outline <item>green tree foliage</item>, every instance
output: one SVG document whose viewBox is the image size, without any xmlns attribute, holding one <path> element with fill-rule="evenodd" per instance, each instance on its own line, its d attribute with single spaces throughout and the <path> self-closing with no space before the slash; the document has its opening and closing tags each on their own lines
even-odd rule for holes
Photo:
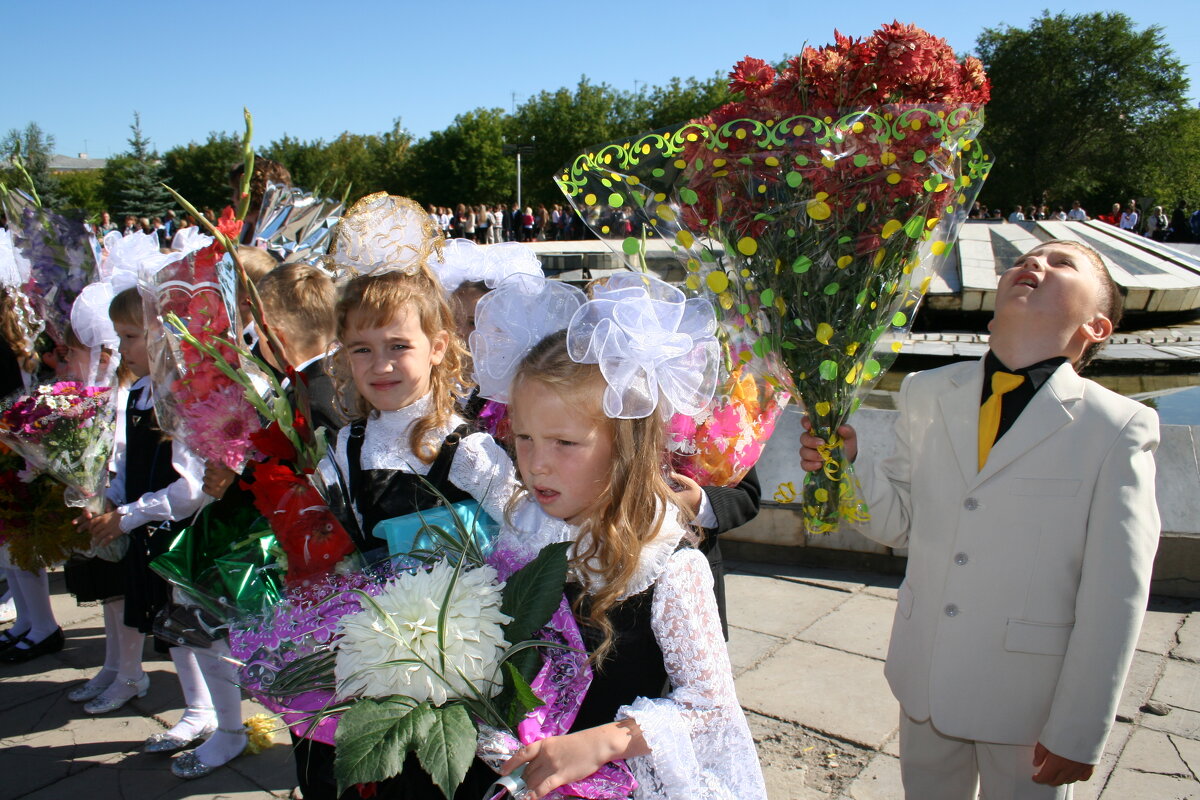
<svg viewBox="0 0 1200 800">
<path fill-rule="evenodd" d="M 210 132 L 206 141 L 200 144 L 194 142 L 168 150 L 163 156 L 165 182 L 200 210 L 208 208 L 218 211 L 232 202 L 232 192 L 228 175 L 231 168 L 242 160 L 241 135 L 222 132 Z"/>
<path fill-rule="evenodd" d="M 132 216 L 141 217 L 162 216 L 173 204 L 172 198 L 165 188 L 161 185 L 165 176 L 161 159 L 151 146 L 150 140 L 144 136 L 140 126 L 140 115 L 135 112 L 129 142 L 130 150 L 121 156 L 107 161 L 102 178 L 102 192 L 106 206 L 118 217 Z"/>
<path fill-rule="evenodd" d="M 460 115 L 446 129 L 432 133 L 413 147 L 407 173 L 407 190 L 427 204 L 451 206 L 461 202 L 498 203 L 510 201 L 515 197 L 515 159 L 504 155 L 503 150 L 511 125 L 507 114 L 501 109 L 484 109 L 480 108 Z"/>
<path fill-rule="evenodd" d="M 1168 214 L 1182 200 L 1188 209 L 1194 209 L 1200 199 L 1200 109 L 1185 108 L 1172 111 L 1157 126 L 1148 126 L 1144 143 L 1145 163 L 1144 195 L 1152 199 L 1153 204 L 1162 205 Z"/>
<path fill-rule="evenodd" d="M 93 169 L 67 172 L 55 176 L 57 180 L 59 200 L 58 207 L 65 209 L 82 209 L 89 218 L 97 218 L 106 208 L 103 196 L 102 171 Z"/>
<path fill-rule="evenodd" d="M 56 207 L 60 202 L 58 180 L 50 171 L 49 166 L 55 143 L 54 136 L 44 132 L 36 122 L 30 122 L 23 130 L 11 129 L 0 143 L 0 180 L 9 186 L 29 190 L 28 181 L 13 165 L 18 158 L 34 184 L 33 188 L 45 206 Z"/>
<path fill-rule="evenodd" d="M 1119 13 L 1051 14 L 1045 12 L 1026 29 L 1005 27 L 984 30 L 977 41 L 977 50 L 993 84 L 992 99 L 988 107 L 984 141 L 995 155 L 995 166 L 980 198 L 992 207 L 1045 201 L 1065 205 L 1078 198 L 1094 213 L 1114 201 L 1143 194 L 1150 162 L 1165 156 L 1148 148 L 1150 141 L 1161 141 L 1156 132 L 1186 105 L 1187 82 L 1181 65 L 1155 25 L 1138 31 L 1129 17 Z"/>
<path fill-rule="evenodd" d="M 340 196 L 349 189 L 348 201 L 352 201 L 376 191 L 399 193 L 404 190 L 405 168 L 412 136 L 396 120 L 392 130 L 381 134 L 357 134 L 345 132 L 329 143 L 319 140 L 307 142 L 288 136 L 273 142 L 261 151 L 262 155 L 282 163 L 291 172 L 294 184 L 326 196 Z"/>
</svg>

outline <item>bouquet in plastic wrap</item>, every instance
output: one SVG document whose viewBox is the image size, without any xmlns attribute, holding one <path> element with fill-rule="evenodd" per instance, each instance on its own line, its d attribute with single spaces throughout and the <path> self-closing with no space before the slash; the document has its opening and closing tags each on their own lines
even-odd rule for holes
<svg viewBox="0 0 1200 800">
<path fill-rule="evenodd" d="M 284 600 L 259 616 L 233 622 L 230 635 L 232 654 L 241 661 L 240 684 L 286 721 L 300 735 L 337 746 L 335 769 L 339 788 L 384 780 L 398 774 L 411 751 L 447 797 L 452 797 L 477 751 L 497 767 L 519 748 L 518 730 L 523 724 L 548 728 L 547 736 L 566 732 L 574 713 L 561 726 L 553 704 L 577 709 L 591 677 L 583 644 L 561 591 L 566 577 L 568 543 L 551 545 L 520 567 L 498 553 L 485 559 L 472 545 L 466 525 L 447 532 L 426 563 L 400 570 L 388 561 L 287 592 Z M 622 786 L 622 792 L 579 795 L 600 798 L 625 797 L 633 787 L 621 767 L 610 765 L 591 779 L 595 786 Z M 538 647 L 551 647 L 545 663 L 530 657 Z"/>
<path fill-rule="evenodd" d="M 73 303 L 85 287 L 94 279 L 100 257 L 99 245 L 89 225 L 79 216 L 69 216 L 44 209 L 37 198 L 20 190 L 0 186 L 0 206 L 7 217 L 13 250 L 19 270 L 25 277 L 21 289 L 29 300 L 37 317 L 56 344 L 63 344 Z M 31 320 L 31 326 L 39 324 Z"/>
<path fill-rule="evenodd" d="M 980 62 L 971 57 L 960 63 L 945 42 L 913 26 L 892 22 L 862 41 L 835 34 L 835 45 L 806 49 L 779 73 L 765 62 L 747 56 L 731 73 L 731 88 L 743 97 L 685 125 L 602 147 L 579 156 L 556 180 L 584 217 L 602 220 L 606 209 L 633 206 L 638 223 L 658 233 L 686 263 L 686 286 L 711 295 L 725 312 L 723 327 L 750 345 L 749 356 L 775 356 L 785 364 L 806 407 L 815 434 L 826 441 L 824 469 L 808 476 L 802 509 L 809 532 L 829 532 L 842 520 L 866 517 L 836 432 L 897 353 L 935 266 L 948 252 L 991 164 L 976 143 L 990 89 Z"/>
<path fill-rule="evenodd" d="M 152 374 L 156 386 L 163 387 L 155 404 L 161 429 L 180 440 L 204 459 L 239 471 L 253 451 L 250 435 L 263 427 L 244 386 L 229 376 L 196 342 L 205 344 L 232 364 L 238 364 L 241 328 L 236 307 L 235 266 L 220 239 L 169 264 L 141 282 Z M 235 240 L 241 222 L 233 219 L 229 208 L 220 222 L 221 230 Z"/>
<path fill-rule="evenodd" d="M 46 475 L 36 475 L 26 469 L 24 458 L 0 444 L 0 544 L 6 545 L 10 562 L 19 568 L 29 571 L 44 569 L 64 560 L 76 551 L 88 549 L 90 543 L 88 535 L 74 527 L 71 520 L 79 513 L 64 505 L 64 487 Z"/>
<path fill-rule="evenodd" d="M 66 487 L 65 497 L 68 504 L 99 512 L 103 507 L 108 465 L 115 439 L 115 391 L 108 386 L 89 386 L 73 380 L 38 386 L 32 393 L 6 402 L 0 408 L 0 441 L 23 456 L 30 467 L 47 474 Z"/>
</svg>

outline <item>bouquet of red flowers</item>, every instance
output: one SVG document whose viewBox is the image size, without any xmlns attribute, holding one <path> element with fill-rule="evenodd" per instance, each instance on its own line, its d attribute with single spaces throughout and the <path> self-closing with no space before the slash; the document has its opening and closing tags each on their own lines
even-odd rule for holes
<svg viewBox="0 0 1200 800">
<path fill-rule="evenodd" d="M 599 217 L 598 209 L 635 205 L 642 223 L 666 239 L 686 264 L 688 288 L 709 295 L 725 313 L 722 323 L 731 334 L 752 340 L 750 357 L 778 358 L 786 365 L 816 434 L 826 440 L 825 468 L 808 479 L 802 508 L 809 532 L 832 531 L 841 519 L 862 520 L 869 513 L 858 497 L 836 433 L 899 350 L 936 263 L 946 255 L 991 165 L 976 142 L 990 88 L 978 59 L 958 60 L 946 42 L 914 26 L 893 22 L 862 41 L 835 34 L 835 45 L 805 49 L 779 72 L 762 60 L 746 57 L 731 73 L 731 89 L 743 97 L 685 125 L 602 147 L 578 157 L 556 180 L 586 219 Z"/>
<path fill-rule="evenodd" d="M 152 370 L 155 385 L 170 388 L 156 399 L 156 410 L 161 428 L 180 440 L 207 461 L 216 462 L 238 472 L 254 449 L 249 436 L 263 427 L 243 385 L 231 378 L 184 333 L 212 347 L 231 363 L 237 364 L 241 330 L 237 309 L 233 261 L 220 242 L 216 241 L 160 269 L 148 282 L 150 291 L 143 291 L 149 335 Z M 223 233 L 235 240 L 242 222 L 232 219 L 232 209 L 227 209 L 219 224 Z M 166 321 L 173 314 L 175 322 Z"/>
</svg>

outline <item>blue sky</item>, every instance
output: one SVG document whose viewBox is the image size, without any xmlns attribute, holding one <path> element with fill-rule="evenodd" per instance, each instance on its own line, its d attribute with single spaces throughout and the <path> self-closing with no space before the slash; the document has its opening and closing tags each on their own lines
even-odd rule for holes
<svg viewBox="0 0 1200 800">
<path fill-rule="evenodd" d="M 134 111 L 157 150 L 204 139 L 211 130 L 240 131 L 243 104 L 254 113 L 258 145 L 288 134 L 306 140 L 335 138 L 340 132 L 373 133 L 390 129 L 396 117 L 417 137 L 447 126 L 457 114 L 480 106 L 508 108 L 540 90 L 574 85 L 582 75 L 627 91 L 678 76 L 709 76 L 749 54 L 771 60 L 832 39 L 833 28 L 857 37 L 898 16 L 947 39 L 958 52 L 970 52 L 981 29 L 1006 25 L 1023 28 L 1047 6 L 1046 0 L 1004 0 L 992 3 L 912 3 L 904 14 L 902 4 L 862 0 L 852 3 L 781 0 L 754 12 L 752 3 L 687 0 L 675 3 L 485 2 L 318 2 L 307 0 L 253 2 L 157 3 L 133 12 L 106 11 L 96 2 L 11 0 L 4 4 L 0 45 L 7 79 L 0 109 L 0 133 L 35 120 L 56 139 L 56 152 L 104 157 L 124 152 Z M 1052 13 L 1122 10 L 1140 27 L 1160 25 L 1177 58 L 1186 65 L 1192 102 L 1200 96 L 1200 28 L 1193 0 L 1160 0 L 1121 7 L 1069 2 L 1049 6 Z"/>
</svg>

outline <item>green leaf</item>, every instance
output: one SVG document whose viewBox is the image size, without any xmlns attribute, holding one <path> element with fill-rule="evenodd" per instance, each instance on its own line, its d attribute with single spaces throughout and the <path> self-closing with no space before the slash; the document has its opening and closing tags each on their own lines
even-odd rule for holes
<svg viewBox="0 0 1200 800">
<path fill-rule="evenodd" d="M 560 604 L 567 571 L 567 553 L 572 543 L 562 542 L 544 547 L 536 558 L 512 575 L 506 583 L 504 590 L 501 611 L 514 619 L 505 628 L 508 642 L 518 642 L 532 637 L 533 633 L 546 624 Z"/>
<path fill-rule="evenodd" d="M 511 705 L 509 711 L 509 723 L 514 730 L 518 722 L 529 712 L 546 704 L 532 690 L 529 683 L 514 664 L 510 661 L 503 664 L 514 690 Z M 536 653 L 531 649 L 530 653 Z"/>
<path fill-rule="evenodd" d="M 341 715 L 335 736 L 336 752 L 334 768 L 339 795 L 352 785 L 384 780 L 397 774 L 402 770 L 407 753 L 417 741 L 427 738 L 429 728 L 433 722 L 432 711 L 426 702 L 415 707 L 395 699 L 375 700 L 363 698 L 354 704 Z"/>
<path fill-rule="evenodd" d="M 452 703 L 442 707 L 429 709 L 433 720 L 426 733 L 416 744 L 416 752 L 421 765 L 448 799 L 452 798 L 470 766 L 476 751 L 476 731 L 464 706 L 460 703 Z"/>
</svg>

